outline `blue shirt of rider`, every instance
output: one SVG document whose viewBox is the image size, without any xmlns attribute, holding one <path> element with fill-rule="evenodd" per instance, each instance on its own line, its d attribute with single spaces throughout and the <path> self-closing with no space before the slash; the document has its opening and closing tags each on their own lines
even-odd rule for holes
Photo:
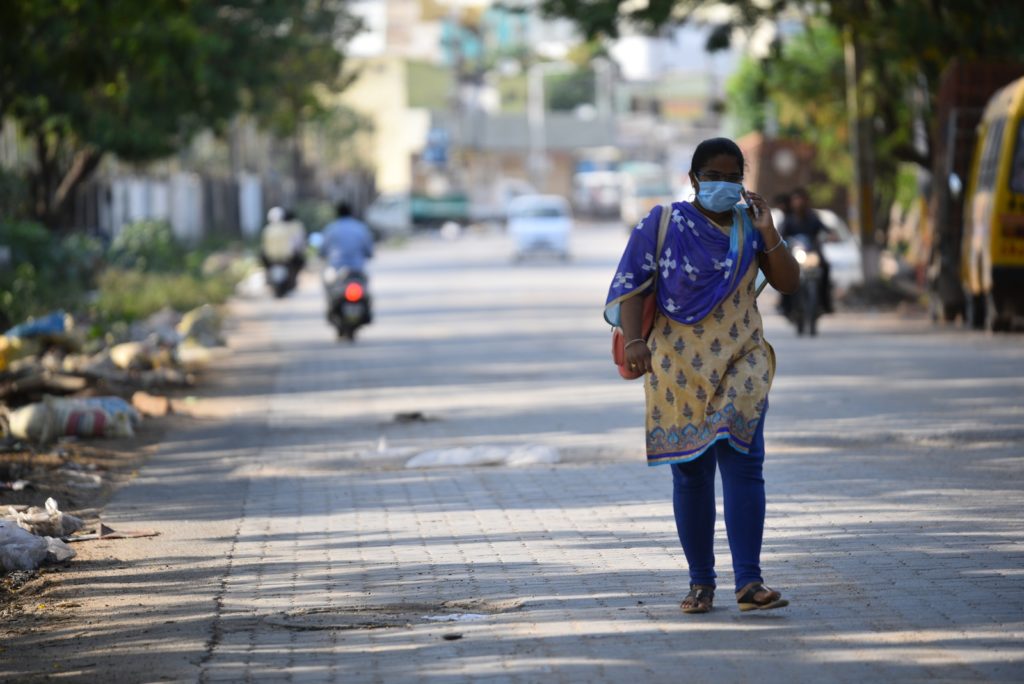
<svg viewBox="0 0 1024 684">
<path fill-rule="evenodd" d="M 364 271 L 366 261 L 373 256 L 373 237 L 368 227 L 361 221 L 352 217 L 343 217 L 335 220 L 328 224 L 323 231 L 323 244 L 320 252 L 327 260 L 330 266 L 336 269 L 347 268 L 354 271 Z"/>
</svg>

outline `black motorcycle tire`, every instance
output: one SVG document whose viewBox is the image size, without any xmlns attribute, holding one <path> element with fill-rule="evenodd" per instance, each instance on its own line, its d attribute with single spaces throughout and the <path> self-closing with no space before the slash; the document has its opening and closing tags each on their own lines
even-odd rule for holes
<svg viewBox="0 0 1024 684">
<path fill-rule="evenodd" d="M 812 337 L 817 335 L 818 304 L 820 300 L 819 284 L 818 281 L 812 278 L 803 285 L 802 290 L 803 301 L 801 308 L 801 312 L 804 322 L 803 326 Z"/>
</svg>

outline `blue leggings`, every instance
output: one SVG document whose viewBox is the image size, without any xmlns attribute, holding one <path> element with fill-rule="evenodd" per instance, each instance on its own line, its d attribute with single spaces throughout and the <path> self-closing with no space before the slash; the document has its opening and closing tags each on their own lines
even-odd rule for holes
<svg viewBox="0 0 1024 684">
<path fill-rule="evenodd" d="M 716 516 L 715 493 L 715 479 L 716 463 L 722 474 L 726 530 L 733 564 L 736 591 L 752 582 L 762 582 L 760 560 L 765 514 L 765 490 L 762 472 L 764 458 L 763 415 L 747 455 L 737 451 L 724 439 L 715 443 L 699 457 L 691 461 L 672 465 L 674 490 L 673 501 L 677 531 L 688 563 L 691 584 L 715 586 L 714 532 Z"/>
</svg>

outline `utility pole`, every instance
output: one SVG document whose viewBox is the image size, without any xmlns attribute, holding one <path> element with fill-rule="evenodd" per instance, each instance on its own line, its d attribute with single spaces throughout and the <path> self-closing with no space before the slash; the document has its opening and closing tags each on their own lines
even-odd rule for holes
<svg viewBox="0 0 1024 684">
<path fill-rule="evenodd" d="M 544 79 L 546 74 L 569 71 L 574 67 L 570 64 L 563 62 L 536 62 L 530 66 L 527 72 L 527 117 L 529 137 L 528 166 L 531 182 L 540 193 L 545 191 L 548 167 L 548 157 L 546 131 L 546 101 Z"/>
</svg>

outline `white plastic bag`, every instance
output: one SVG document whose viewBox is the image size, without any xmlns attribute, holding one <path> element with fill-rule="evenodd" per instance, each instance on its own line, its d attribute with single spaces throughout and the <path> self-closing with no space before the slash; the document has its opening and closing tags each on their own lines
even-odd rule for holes
<svg viewBox="0 0 1024 684">
<path fill-rule="evenodd" d="M 59 563 L 69 560 L 75 556 L 76 552 L 66 543 L 63 540 L 51 537 L 44 537 L 47 547 L 47 553 L 44 561 L 51 563 Z"/>
<path fill-rule="evenodd" d="M 6 572 L 21 571 L 30 571 L 36 569 L 47 557 L 49 546 L 46 538 L 38 537 L 23 529 L 11 521 L 0 520 L 0 565 Z"/>
<path fill-rule="evenodd" d="M 32 507 L 24 511 L 10 509 L 10 517 L 22 528 L 37 536 L 64 537 L 69 536 L 83 527 L 84 523 L 80 518 L 61 512 L 56 501 L 51 497 L 46 500 L 44 509 L 37 507 Z"/>
<path fill-rule="evenodd" d="M 10 433 L 14 438 L 34 442 L 42 442 L 42 437 L 53 433 L 52 423 L 53 419 L 48 406 L 43 402 L 26 405 L 12 412 L 9 417 L 9 427 Z"/>
</svg>

